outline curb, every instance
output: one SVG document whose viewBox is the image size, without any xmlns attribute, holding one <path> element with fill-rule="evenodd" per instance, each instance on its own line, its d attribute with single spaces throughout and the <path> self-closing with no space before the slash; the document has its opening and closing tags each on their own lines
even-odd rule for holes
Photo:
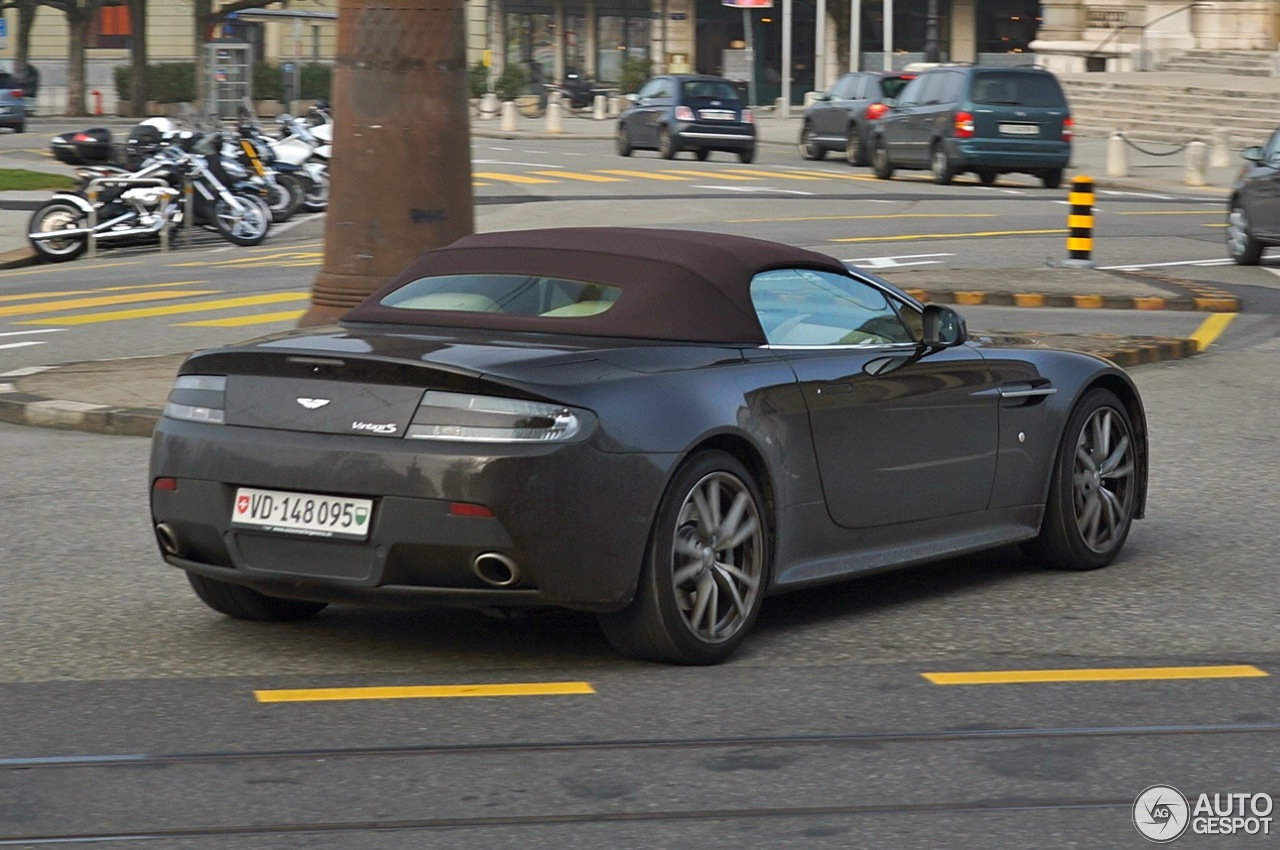
<svg viewBox="0 0 1280 850">
<path fill-rule="evenodd" d="M 919 300 L 943 304 L 1009 306 L 1030 308 L 1127 309 L 1155 311 L 1163 310 L 1236 313 L 1241 312 L 1239 299 L 1229 295 L 1213 297 L 1189 297 L 1070 295 L 1031 292 L 1019 293 L 975 291 L 976 290 L 935 291 L 906 287 L 906 292 Z"/>
<path fill-rule="evenodd" d="M 11 269 L 27 267 L 36 263 L 37 257 L 33 249 L 28 246 L 5 252 L 0 252 L 0 269 Z"/>
</svg>

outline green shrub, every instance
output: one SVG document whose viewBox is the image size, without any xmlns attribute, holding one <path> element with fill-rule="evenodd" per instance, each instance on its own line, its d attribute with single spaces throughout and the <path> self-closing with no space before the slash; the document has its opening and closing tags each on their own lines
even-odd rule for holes
<svg viewBox="0 0 1280 850">
<path fill-rule="evenodd" d="M 132 97 L 132 69 L 128 66 L 118 66 L 113 69 L 113 77 L 118 99 L 122 102 L 130 101 Z"/>
<path fill-rule="evenodd" d="M 619 85 L 621 93 L 626 94 L 638 91 L 651 74 L 651 63 L 648 58 L 640 57 L 628 57 L 621 62 Z"/>
<path fill-rule="evenodd" d="M 163 103 L 176 103 L 193 102 L 196 98 L 195 63 L 164 63 L 155 65 L 149 65 L 147 71 L 147 100 Z"/>
<path fill-rule="evenodd" d="M 300 99 L 307 100 L 331 99 L 332 75 L 332 69 L 329 65 L 317 63 L 309 63 L 301 66 L 300 71 Z"/>
<path fill-rule="evenodd" d="M 281 101 L 284 96 L 283 88 L 282 70 L 280 66 L 269 62 L 254 62 L 252 74 L 251 99 L 255 101 Z"/>
<path fill-rule="evenodd" d="M 482 60 L 478 60 L 468 68 L 468 81 L 470 96 L 474 98 L 480 98 L 489 91 L 489 68 Z"/>
<path fill-rule="evenodd" d="M 494 89 L 501 100 L 513 100 L 522 93 L 528 82 L 528 76 L 524 68 L 518 64 L 512 62 L 508 62 L 494 85 Z"/>
</svg>

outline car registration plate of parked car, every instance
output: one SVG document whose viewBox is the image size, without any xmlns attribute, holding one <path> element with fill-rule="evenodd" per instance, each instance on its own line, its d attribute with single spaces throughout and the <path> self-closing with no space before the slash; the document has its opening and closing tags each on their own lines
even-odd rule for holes
<svg viewBox="0 0 1280 850">
<path fill-rule="evenodd" d="M 736 120 L 736 112 L 725 110 L 700 110 L 700 118 L 705 120 L 728 121 Z"/>
<path fill-rule="evenodd" d="M 363 540 L 368 537 L 373 500 L 241 487 L 237 489 L 232 511 L 231 524 L 236 527 L 249 527 L 274 532 L 329 538 Z"/>
<path fill-rule="evenodd" d="M 1035 124 L 1023 124 L 1001 123 L 998 128 L 1001 133 L 1015 135 L 1037 135 L 1039 132 L 1039 126 Z"/>
</svg>

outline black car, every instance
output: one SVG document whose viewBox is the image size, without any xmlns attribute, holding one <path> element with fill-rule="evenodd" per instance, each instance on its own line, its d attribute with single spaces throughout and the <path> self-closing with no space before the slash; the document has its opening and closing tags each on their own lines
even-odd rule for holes
<svg viewBox="0 0 1280 850">
<path fill-rule="evenodd" d="M 628 157 L 634 149 L 654 149 L 665 159 L 673 159 L 680 151 L 691 150 L 699 160 L 706 160 L 712 151 L 734 152 L 744 164 L 754 161 L 756 145 L 756 129 L 752 110 L 744 105 L 737 85 L 728 79 L 701 75 L 663 75 L 647 81 L 636 94 L 628 95 L 629 104 L 620 116 L 616 134 L 617 153 Z"/>
<path fill-rule="evenodd" d="M 887 102 L 898 95 L 902 89 L 917 74 L 908 72 L 858 72 L 843 75 L 805 110 L 798 146 L 801 156 L 808 160 L 822 160 L 828 151 L 841 151 L 851 165 L 868 165 L 873 123 L 889 111 Z"/>
<path fill-rule="evenodd" d="M 930 169 L 937 184 L 949 184 L 958 173 L 975 172 L 983 184 L 992 184 L 1001 173 L 1022 172 L 1039 177 L 1046 188 L 1058 188 L 1070 158 L 1073 121 L 1065 94 L 1057 78 L 1047 70 L 1030 67 L 943 66 L 926 70 L 904 87 L 888 112 L 877 122 L 871 158 L 876 177 L 889 180 L 896 168 Z"/>
<path fill-rule="evenodd" d="M 1228 253 L 1237 264 L 1253 265 L 1258 263 L 1267 247 L 1280 245 L 1280 130 L 1276 130 L 1265 145 L 1246 147 L 1241 153 L 1245 163 L 1235 182 L 1230 200 L 1226 236 Z"/>
<path fill-rule="evenodd" d="M 766 595 L 1010 543 L 1023 543 L 1045 564 L 1078 571 L 1103 567 L 1115 558 L 1146 501 L 1147 429 L 1140 395 L 1122 369 L 1090 355 L 968 339 L 962 319 L 947 306 L 920 303 L 876 276 L 809 250 L 732 235 L 639 228 L 567 228 L 475 235 L 426 253 L 332 328 L 302 329 L 190 356 L 183 364 L 153 437 L 149 480 L 152 524 L 164 561 L 185 571 L 197 595 L 218 612 L 244 619 L 282 621 L 314 616 L 329 603 L 500 609 L 557 606 L 596 613 L 607 639 L 627 655 L 679 663 L 713 663 L 728 657 L 747 635 Z"/>
</svg>

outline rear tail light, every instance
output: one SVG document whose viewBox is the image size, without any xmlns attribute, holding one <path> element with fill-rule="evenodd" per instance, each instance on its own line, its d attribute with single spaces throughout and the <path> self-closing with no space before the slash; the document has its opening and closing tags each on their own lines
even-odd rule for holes
<svg viewBox="0 0 1280 850">
<path fill-rule="evenodd" d="M 547 403 L 431 390 L 425 393 L 405 435 L 408 439 L 417 439 L 474 442 L 565 442 L 585 439 L 589 434 L 592 415 L 585 411 Z"/>
<path fill-rule="evenodd" d="M 882 117 L 889 111 L 889 107 L 884 102 L 875 102 L 868 106 L 866 112 L 866 117 L 870 120 L 876 120 Z"/>
<path fill-rule="evenodd" d="M 743 109 L 742 114 L 742 122 L 749 124 L 754 124 L 754 115 L 752 110 L 748 109 Z"/>
<path fill-rule="evenodd" d="M 965 111 L 960 111 L 956 113 L 954 123 L 954 134 L 956 138 L 970 138 L 974 136 L 975 129 L 973 115 Z"/>
<path fill-rule="evenodd" d="M 12 97 L 19 98 L 24 98 L 26 93 L 21 89 L 12 89 L 9 93 Z"/>
<path fill-rule="evenodd" d="M 1068 115 L 1063 121 L 1062 140 L 1065 141 L 1071 141 L 1073 137 L 1074 120 Z"/>
<path fill-rule="evenodd" d="M 176 379 L 163 412 L 163 416 L 173 419 L 201 422 L 212 424 L 223 424 L 225 420 L 225 403 L 226 377 L 205 375 L 180 375 Z"/>
<path fill-rule="evenodd" d="M 76 132 L 71 138 L 71 142 L 92 142 L 96 141 L 93 137 L 83 132 Z"/>
<path fill-rule="evenodd" d="M 681 105 L 675 108 L 675 119 L 682 121 L 691 121 L 695 120 L 693 112 L 688 106 Z"/>
</svg>

